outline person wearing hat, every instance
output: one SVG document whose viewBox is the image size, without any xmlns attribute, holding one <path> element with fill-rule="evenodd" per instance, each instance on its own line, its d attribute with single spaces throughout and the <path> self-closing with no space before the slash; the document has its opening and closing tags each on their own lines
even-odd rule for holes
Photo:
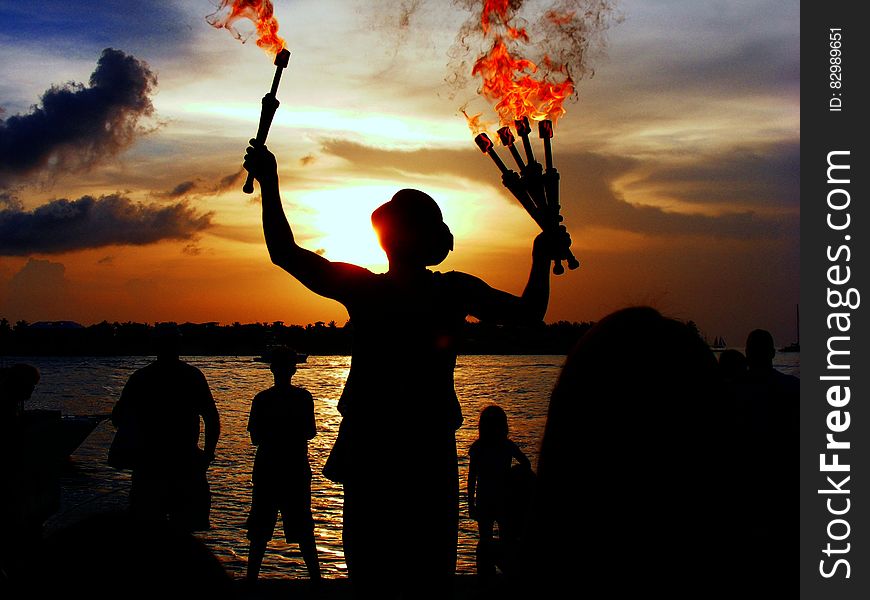
<svg viewBox="0 0 870 600">
<path fill-rule="evenodd" d="M 129 462 L 120 468 L 132 468 L 130 507 L 134 517 L 149 520 L 168 520 L 179 527 L 191 531 L 209 529 L 210 493 L 206 472 L 214 457 L 220 433 L 220 419 L 208 382 L 200 370 L 179 358 L 181 335 L 175 324 L 161 324 L 155 327 L 153 338 L 157 359 L 130 375 L 112 412 L 112 423 L 118 430 L 116 435 L 128 440 Z M 199 449 L 200 419 L 204 426 L 204 449 Z"/>
<path fill-rule="evenodd" d="M 267 544 L 272 537 L 277 521 L 277 514 L 281 512 L 285 538 L 288 543 L 298 543 L 311 580 L 315 583 L 320 582 L 320 570 L 314 535 L 314 523 L 310 507 L 311 479 L 307 443 L 316 436 L 316 427 L 313 396 L 306 390 L 290 383 L 296 371 L 296 364 L 304 361 L 291 349 L 281 346 L 274 349 L 271 355 L 271 369 L 274 379 L 274 386 L 257 394 L 252 401 L 248 425 L 251 441 L 257 447 L 252 478 L 253 484 L 252 501 L 248 522 L 249 555 L 246 580 L 253 585 L 257 580 Z"/>
<path fill-rule="evenodd" d="M 390 264 L 387 273 L 375 273 L 355 265 L 331 261 L 298 245 L 280 202 L 276 159 L 266 147 L 253 141 L 245 157 L 245 167 L 261 183 L 263 231 L 271 260 L 317 294 L 339 301 L 347 308 L 354 330 L 351 368 L 339 405 L 343 423 L 323 474 L 344 486 L 343 543 L 350 579 L 360 597 L 446 597 L 455 575 L 459 496 L 455 432 L 463 420 L 453 381 L 459 337 L 467 316 L 498 323 L 540 323 L 548 308 L 550 259 L 563 239 L 543 234 L 534 241 L 530 276 L 520 297 L 493 288 L 477 277 L 456 271 L 442 273 L 426 268 L 441 263 L 453 248 L 453 237 L 435 200 L 420 190 L 402 189 L 372 214 L 372 224 Z M 396 540 L 388 534 L 399 530 L 406 539 Z"/>
</svg>

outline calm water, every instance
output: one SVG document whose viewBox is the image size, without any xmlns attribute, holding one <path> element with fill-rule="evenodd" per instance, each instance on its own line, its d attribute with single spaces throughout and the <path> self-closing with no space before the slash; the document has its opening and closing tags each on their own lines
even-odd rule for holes
<svg viewBox="0 0 870 600">
<path fill-rule="evenodd" d="M 202 370 L 209 382 L 221 416 L 222 432 L 216 459 L 209 471 L 212 494 L 211 530 L 200 535 L 236 577 L 244 573 L 247 548 L 245 525 L 251 494 L 250 478 L 254 454 L 246 429 L 250 400 L 256 392 L 271 386 L 273 380 L 267 365 L 255 362 L 249 357 L 186 357 L 188 361 Z M 535 464 L 545 421 L 548 398 L 565 358 L 561 356 L 460 356 L 455 374 L 456 387 L 466 420 L 457 434 L 461 487 L 464 493 L 468 462 L 467 451 L 476 436 L 477 414 L 488 404 L 499 403 L 510 417 L 511 437 Z M 350 358 L 342 356 L 313 357 L 297 372 L 293 383 L 309 390 L 316 399 L 317 437 L 308 444 L 313 474 L 312 503 L 316 524 L 315 532 L 324 576 L 341 577 L 347 576 L 341 545 L 341 488 L 319 474 L 336 435 L 340 418 L 336 406 L 349 369 Z M 42 376 L 29 407 L 62 409 L 65 414 L 109 413 L 130 373 L 150 362 L 146 357 L 110 357 L 106 358 L 7 358 L 3 363 L 27 362 L 38 367 Z M 49 531 L 107 507 L 124 507 L 129 489 L 129 473 L 116 471 L 105 465 L 106 453 L 115 429 L 106 421 L 79 448 L 63 478 L 64 488 L 61 511 L 47 523 Z M 263 563 L 262 578 L 305 576 L 304 564 L 296 549 L 280 540 L 280 524 Z M 473 573 L 477 525 L 469 519 L 462 502 L 457 566 L 460 573 Z M 779 354 L 774 366 L 799 377 L 799 354 Z M 407 551 L 406 532 L 395 530 L 397 552 Z"/>
</svg>

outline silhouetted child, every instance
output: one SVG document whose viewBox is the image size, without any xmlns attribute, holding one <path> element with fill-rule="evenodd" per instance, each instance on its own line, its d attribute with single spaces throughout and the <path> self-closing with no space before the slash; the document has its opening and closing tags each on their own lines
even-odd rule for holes
<svg viewBox="0 0 870 600">
<path fill-rule="evenodd" d="M 480 540 L 477 551 L 478 573 L 485 576 L 494 574 L 495 560 L 493 549 L 493 534 L 494 524 L 498 523 L 499 541 L 510 541 L 518 533 L 511 530 L 512 521 L 510 495 L 512 460 L 516 459 L 523 470 L 530 471 L 530 462 L 516 444 L 510 440 L 507 416 L 504 410 L 496 405 L 490 405 L 482 411 L 479 420 L 479 436 L 469 450 L 470 460 L 467 485 L 469 516 L 478 522 Z"/>
<path fill-rule="evenodd" d="M 313 397 L 307 390 L 291 385 L 291 378 L 295 374 L 298 357 L 294 351 L 284 347 L 274 349 L 271 359 L 271 370 L 274 376 L 274 386 L 257 394 L 252 403 L 248 427 L 252 442 L 257 448 L 253 472 L 253 492 L 251 509 L 248 522 L 249 555 L 247 577 L 249 583 L 254 583 L 257 579 L 268 542 L 272 537 L 280 510 L 286 541 L 298 543 L 312 582 L 320 582 L 320 571 L 314 536 L 314 525 L 310 505 L 311 472 L 308 460 L 307 442 L 316 435 Z"/>
</svg>

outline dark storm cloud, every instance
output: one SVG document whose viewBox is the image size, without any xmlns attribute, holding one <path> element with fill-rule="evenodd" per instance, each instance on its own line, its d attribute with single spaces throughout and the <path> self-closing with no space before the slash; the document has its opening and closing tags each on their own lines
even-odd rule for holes
<svg viewBox="0 0 870 600">
<path fill-rule="evenodd" d="M 125 197 L 115 194 L 97 198 L 85 196 L 73 201 L 62 199 L 52 201 L 31 211 L 7 209 L 0 211 L 0 255 L 25 255 L 33 253 L 49 254 L 112 245 L 144 245 L 167 239 L 188 240 L 211 226 L 212 213 L 199 213 L 184 202 L 168 205 L 136 203 Z"/>
<path fill-rule="evenodd" d="M 198 178 L 181 182 L 175 185 L 172 189 L 161 192 L 156 192 L 157 196 L 165 198 L 176 199 L 191 196 L 199 196 L 209 194 L 215 194 L 229 190 L 237 186 L 241 187 L 242 175 L 245 171 L 241 168 L 240 170 L 218 178 L 212 184 L 202 178 Z"/>
<path fill-rule="evenodd" d="M 234 187 L 238 184 L 242 182 L 243 174 L 247 172 L 242 167 L 239 170 L 235 172 L 222 177 L 218 181 L 215 187 L 214 192 L 220 192 L 225 191 Z"/>
<path fill-rule="evenodd" d="M 700 235 L 736 239 L 778 238 L 794 225 L 792 217 L 765 216 L 745 209 L 724 212 L 717 215 L 694 214 L 667 210 L 658 207 L 628 202 L 614 187 L 616 179 L 646 166 L 634 158 L 584 152 L 578 153 L 561 152 L 556 156 L 561 178 L 561 202 L 568 225 L 599 226 L 649 235 Z M 500 180 L 497 170 L 485 156 L 474 156 L 475 150 L 432 150 L 394 151 L 382 150 L 347 141 L 327 141 L 322 144 L 322 152 L 348 160 L 353 168 L 369 174 L 374 170 L 385 174 L 459 177 L 491 186 L 499 186 Z M 673 172 L 663 178 L 659 193 L 672 187 L 680 189 Z M 708 189 L 716 190 L 717 181 L 707 181 Z M 692 183 L 700 181 L 689 169 Z M 503 160 L 509 160 L 507 153 L 502 152 Z"/>
<path fill-rule="evenodd" d="M 458 175 L 467 179 L 488 182 L 492 182 L 492 173 L 487 164 L 488 160 L 481 156 L 474 156 L 471 150 L 464 152 L 448 149 L 433 149 L 406 151 L 389 151 L 363 145 L 355 142 L 340 140 L 327 140 L 322 143 L 322 152 L 348 160 L 355 168 L 370 172 L 392 173 L 403 172 L 408 173 Z"/>
<path fill-rule="evenodd" d="M 186 181 L 176 185 L 173 189 L 166 192 L 161 195 L 171 198 L 177 198 L 183 196 L 187 194 L 197 187 L 197 182 L 193 181 Z"/>
<path fill-rule="evenodd" d="M 10 116 L 0 124 L 0 185 L 10 177 L 30 175 L 39 172 L 78 171 L 85 170 L 128 147 L 143 130 L 139 120 L 154 113 L 150 97 L 157 84 L 156 77 L 145 63 L 121 51 L 108 48 L 103 51 L 87 86 L 75 83 L 54 86 L 43 94 L 40 105 L 35 106 L 28 114 Z"/>
<path fill-rule="evenodd" d="M 667 190 L 669 196 L 693 203 L 729 202 L 744 205 L 798 207 L 800 196 L 800 142 L 796 142 L 735 148 L 704 156 L 693 157 L 692 161 L 681 161 L 678 165 L 658 167 L 647 177 L 632 184 L 632 188 L 649 188 Z"/>
<path fill-rule="evenodd" d="M 7 190 L 0 190 L 0 210 L 7 209 L 20 210 L 22 207 L 22 203 L 15 194 Z"/>
</svg>

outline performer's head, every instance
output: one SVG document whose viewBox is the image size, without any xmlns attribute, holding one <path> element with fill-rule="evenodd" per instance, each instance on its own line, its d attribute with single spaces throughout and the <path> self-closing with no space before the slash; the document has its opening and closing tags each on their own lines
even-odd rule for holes
<svg viewBox="0 0 870 600">
<path fill-rule="evenodd" d="M 372 224 L 391 263 L 401 263 L 409 265 L 431 266 L 441 263 L 453 248 L 453 236 L 444 221 L 439 207 L 431 197 L 423 192 L 413 189 L 402 189 L 395 194 L 392 199 L 375 210 L 372 215 Z"/>
</svg>

